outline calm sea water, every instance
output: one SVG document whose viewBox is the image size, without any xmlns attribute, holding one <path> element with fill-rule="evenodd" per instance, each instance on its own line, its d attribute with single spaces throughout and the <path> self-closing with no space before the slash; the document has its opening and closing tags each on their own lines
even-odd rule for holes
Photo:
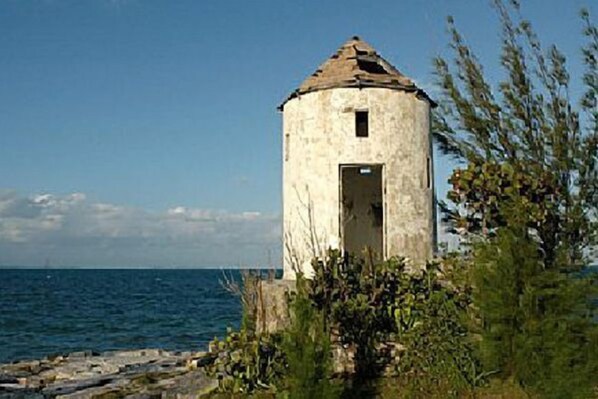
<svg viewBox="0 0 598 399">
<path fill-rule="evenodd" d="M 239 299 L 224 290 L 219 282 L 223 272 L 218 270 L 37 270 L 0 269 L 0 363 L 21 359 L 39 358 L 47 355 L 88 349 L 98 351 L 141 348 L 161 348 L 173 350 L 204 350 L 211 339 L 225 335 L 227 326 L 238 327 L 241 311 Z M 233 272 L 238 280 L 239 272 Z"/>
</svg>

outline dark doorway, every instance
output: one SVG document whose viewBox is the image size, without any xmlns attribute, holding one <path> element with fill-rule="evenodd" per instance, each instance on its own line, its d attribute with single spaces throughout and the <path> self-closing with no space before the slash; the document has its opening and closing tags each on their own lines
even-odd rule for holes
<svg viewBox="0 0 598 399">
<path fill-rule="evenodd" d="M 368 248 L 377 260 L 381 260 L 383 256 L 383 234 L 384 222 L 382 170 L 382 165 L 341 165 L 340 169 L 341 179 L 341 230 L 343 249 L 348 252 L 355 255 L 361 255 Z"/>
</svg>

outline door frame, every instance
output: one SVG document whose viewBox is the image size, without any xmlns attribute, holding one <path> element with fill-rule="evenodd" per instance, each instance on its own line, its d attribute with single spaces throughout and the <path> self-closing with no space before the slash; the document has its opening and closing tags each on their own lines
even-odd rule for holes
<svg viewBox="0 0 598 399">
<path fill-rule="evenodd" d="M 388 258 L 387 253 L 387 208 L 386 195 L 387 191 L 386 186 L 386 165 L 383 163 L 342 163 L 338 165 L 338 207 L 339 243 L 340 250 L 344 253 L 345 250 L 344 245 L 344 232 L 343 215 L 344 211 L 343 206 L 343 177 L 342 173 L 344 168 L 369 167 L 380 167 L 381 171 L 381 182 L 383 214 L 382 233 L 382 257 L 384 261 Z"/>
</svg>

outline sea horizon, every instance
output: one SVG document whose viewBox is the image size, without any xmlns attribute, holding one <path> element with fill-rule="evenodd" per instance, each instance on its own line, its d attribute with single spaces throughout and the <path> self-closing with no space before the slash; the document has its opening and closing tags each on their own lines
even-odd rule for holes
<svg viewBox="0 0 598 399">
<path fill-rule="evenodd" d="M 224 272 L 234 281 L 242 282 L 241 269 L 173 269 L 91 269 L 73 268 L 65 269 L 25 268 L 11 269 L 3 268 L 0 272 L 0 363 L 31 359 L 86 350 L 97 352 L 153 348 L 178 351 L 206 350 L 210 340 L 224 336 L 228 327 L 238 328 L 242 312 L 240 300 L 223 286 Z"/>
</svg>

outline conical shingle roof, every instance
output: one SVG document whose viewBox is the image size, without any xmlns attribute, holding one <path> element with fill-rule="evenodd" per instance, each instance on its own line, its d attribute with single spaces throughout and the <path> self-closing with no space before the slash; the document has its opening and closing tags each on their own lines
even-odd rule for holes
<svg viewBox="0 0 598 399">
<path fill-rule="evenodd" d="M 358 37 L 354 36 L 344 44 L 291 94 L 281 105 L 280 110 L 288 100 L 306 93 L 325 89 L 354 87 L 358 88 L 373 87 L 380 87 L 414 92 L 430 101 L 433 107 L 435 104 L 424 91 L 417 87 L 412 80 L 404 75 L 378 54 L 374 48 Z"/>
</svg>

